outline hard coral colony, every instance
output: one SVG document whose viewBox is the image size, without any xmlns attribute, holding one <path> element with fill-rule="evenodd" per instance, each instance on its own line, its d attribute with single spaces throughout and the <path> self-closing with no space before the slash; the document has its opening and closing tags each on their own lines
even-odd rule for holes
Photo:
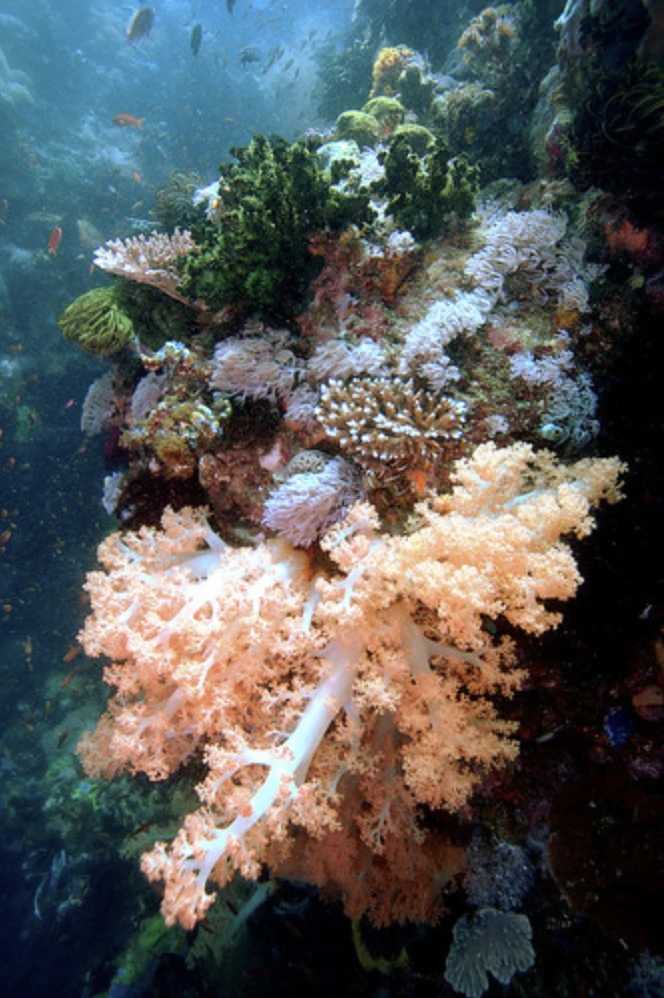
<svg viewBox="0 0 664 998">
<path fill-rule="evenodd" d="M 315 883 L 354 916 L 366 914 L 377 924 L 434 919 L 442 912 L 441 881 L 462 869 L 458 844 L 431 819 L 432 812 L 460 813 L 487 778 L 516 759 L 516 723 L 499 710 L 527 678 L 517 646 L 519 631 L 537 637 L 560 623 L 559 603 L 573 598 L 582 580 L 568 538 L 588 535 L 595 505 L 620 499 L 620 460 L 578 457 L 597 432 L 592 381 L 574 353 L 590 309 L 588 288 L 602 268 L 585 261 L 583 243 L 550 200 L 523 212 L 511 193 L 478 204 L 478 170 L 429 131 L 430 115 L 419 132 L 400 131 L 401 105 L 385 103 L 406 73 L 420 106 L 435 99 L 421 59 L 404 47 L 383 50 L 374 68 L 373 109 L 339 118 L 337 135 L 290 145 L 257 137 L 222 168 L 219 183 L 196 192 L 206 217 L 189 230 L 107 243 L 94 258 L 128 297 L 141 284 L 187 314 L 181 343 L 148 312 L 122 341 L 114 336 L 118 375 L 103 386 L 107 415 L 87 421 L 97 429 L 114 425 L 129 453 L 129 465 L 109 490 L 126 529 L 107 538 L 98 550 L 102 568 L 87 578 L 92 610 L 80 637 L 87 654 L 111 659 L 103 676 L 114 692 L 95 731 L 85 733 L 78 749 L 89 776 L 112 778 L 124 770 L 163 781 L 195 759 L 207 772 L 197 788 L 200 806 L 186 817 L 172 844 L 157 842 L 141 859 L 147 878 L 163 883 L 165 920 L 192 929 L 236 871 L 255 880 L 265 871 Z M 142 491 L 156 494 L 155 481 L 170 487 L 140 516 L 132 500 Z M 501 26 L 487 21 L 462 45 L 470 51 Z M 68 338 L 74 325 L 69 309 L 61 321 Z M 513 38 L 503 30 L 498 51 Z M 559 455 L 536 446 L 558 444 Z"/>
</svg>

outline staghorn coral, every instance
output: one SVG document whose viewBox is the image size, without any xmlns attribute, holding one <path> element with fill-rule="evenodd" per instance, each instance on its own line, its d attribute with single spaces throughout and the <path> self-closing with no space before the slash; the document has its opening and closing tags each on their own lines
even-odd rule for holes
<svg viewBox="0 0 664 998">
<path fill-rule="evenodd" d="M 413 381 L 396 378 L 357 378 L 345 383 L 338 379 L 332 379 L 321 387 L 321 399 L 317 409 L 317 416 L 327 436 L 366 467 L 382 468 L 385 464 L 402 467 L 422 467 L 428 465 L 450 442 L 459 440 L 466 407 L 462 402 L 433 395 L 415 387 Z"/>
<path fill-rule="evenodd" d="M 78 748 L 88 775 L 112 778 L 125 769 L 161 781 L 194 756 L 202 757 L 208 773 L 197 788 L 202 807 L 188 816 L 171 847 L 160 841 L 141 861 L 148 878 L 166 882 L 162 910 L 167 922 L 192 928 L 213 901 L 206 882 L 228 883 L 235 870 L 255 879 L 264 867 L 307 870 L 312 849 L 320 858 L 315 881 L 328 881 L 378 922 L 426 917 L 422 902 L 433 903 L 432 864 L 422 860 L 436 842 L 417 817 L 421 805 L 455 811 L 466 803 L 485 773 L 515 758 L 514 725 L 500 719 L 491 698 L 498 692 L 509 696 L 523 682 L 524 672 L 515 669 L 513 641 L 491 637 L 483 623 L 502 615 L 514 626 L 536 635 L 556 626 L 562 617 L 543 601 L 571 599 L 582 580 L 564 535 L 585 536 L 592 528 L 591 506 L 618 498 L 618 460 L 581 461 L 567 468 L 524 444 L 501 450 L 488 443 L 457 465 L 452 494 L 432 497 L 418 506 L 418 523 L 408 536 L 382 534 L 374 508 L 361 502 L 323 537 L 324 564 L 282 541 L 266 541 L 247 548 L 228 548 L 209 528 L 203 510 L 166 511 L 161 528 L 107 537 L 98 551 L 103 568 L 87 577 L 92 609 L 80 637 L 87 653 L 111 658 L 104 677 L 115 692 L 95 732 L 86 732 Z M 339 851 L 342 836 L 380 860 L 364 882 L 358 850 Z M 409 867 L 414 875 L 393 894 L 393 877 Z"/>
<path fill-rule="evenodd" d="M 152 286 L 173 298 L 186 304 L 192 304 L 180 290 L 182 276 L 178 267 L 178 260 L 194 251 L 197 247 L 189 231 L 180 231 L 177 227 L 172 235 L 168 235 L 154 231 L 148 237 L 141 235 L 123 240 L 117 239 L 108 241 L 94 252 L 94 265 L 109 273 Z"/>
</svg>

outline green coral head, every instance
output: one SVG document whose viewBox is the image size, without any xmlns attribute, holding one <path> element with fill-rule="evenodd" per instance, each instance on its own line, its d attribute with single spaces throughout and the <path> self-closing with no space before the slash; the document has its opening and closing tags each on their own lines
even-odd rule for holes
<svg viewBox="0 0 664 998">
<path fill-rule="evenodd" d="M 412 151 L 421 157 L 434 146 L 436 141 L 435 137 L 430 130 L 421 125 L 413 123 L 398 125 L 394 133 L 394 138 L 403 137 L 407 142 Z"/>
<path fill-rule="evenodd" d="M 57 321 L 65 340 L 74 342 L 82 349 L 91 354 L 105 356 L 116 353 L 128 344 L 133 338 L 135 333 L 132 321 L 119 305 L 117 291 L 113 286 L 93 289 L 80 296 L 71 303 Z"/>
<path fill-rule="evenodd" d="M 336 122 L 335 133 L 337 140 L 354 140 L 360 148 L 375 145 L 380 135 L 380 125 L 378 120 L 371 114 L 356 110 L 348 110 L 340 115 Z"/>
<path fill-rule="evenodd" d="M 362 109 L 362 113 L 370 115 L 382 123 L 386 120 L 395 119 L 398 123 L 402 121 L 405 115 L 405 109 L 401 102 L 395 98 L 387 96 L 379 96 L 369 100 Z"/>
</svg>

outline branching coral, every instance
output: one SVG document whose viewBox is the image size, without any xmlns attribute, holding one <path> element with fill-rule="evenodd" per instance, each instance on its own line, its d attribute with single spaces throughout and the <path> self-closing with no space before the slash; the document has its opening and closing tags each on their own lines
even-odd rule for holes
<svg viewBox="0 0 664 998">
<path fill-rule="evenodd" d="M 323 385 L 317 415 L 328 437 L 336 441 L 343 450 L 352 455 L 365 467 L 379 467 L 386 464 L 400 467 L 427 466 L 450 442 L 460 439 L 465 409 L 463 403 L 447 398 L 441 398 L 416 388 L 411 381 L 397 378 L 357 378 L 346 383 L 334 378 Z"/>
<path fill-rule="evenodd" d="M 372 506 L 359 503 L 321 541 L 327 560 L 315 559 L 281 541 L 267 541 L 248 548 L 227 548 L 210 529 L 202 511 L 166 512 L 162 528 L 108 537 L 98 552 L 104 568 L 87 579 L 93 609 L 80 637 L 88 654 L 110 657 L 104 676 L 115 692 L 95 732 L 84 735 L 79 751 L 89 775 L 112 777 L 124 769 L 163 780 L 196 754 L 204 760 L 208 773 L 197 789 L 202 806 L 188 817 L 170 848 L 161 841 L 142 860 L 148 878 L 166 882 L 162 909 L 167 921 L 191 928 L 213 902 L 206 882 L 227 883 L 236 869 L 255 879 L 264 868 L 312 871 L 311 853 L 320 858 L 313 880 L 338 888 L 355 914 L 367 910 L 376 921 L 426 917 L 434 868 L 419 807 L 460 809 L 488 771 L 515 758 L 514 726 L 500 719 L 491 697 L 511 693 L 521 684 L 510 639 L 491 638 L 483 622 L 501 617 L 534 635 L 556 626 L 561 618 L 544 601 L 571 599 L 582 580 L 564 535 L 584 536 L 592 529 L 591 505 L 618 498 L 616 460 L 583 461 L 567 468 L 521 444 L 501 451 L 488 443 L 458 465 L 453 493 L 429 499 L 418 507 L 419 523 L 407 537 L 383 534 Z M 381 859 L 363 872 L 362 855 Z"/>
</svg>

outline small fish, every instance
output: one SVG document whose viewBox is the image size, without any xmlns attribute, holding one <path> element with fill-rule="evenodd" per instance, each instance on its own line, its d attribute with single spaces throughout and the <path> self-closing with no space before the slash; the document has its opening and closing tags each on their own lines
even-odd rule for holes
<svg viewBox="0 0 664 998">
<path fill-rule="evenodd" d="M 61 682 L 60 687 L 62 689 L 66 689 L 70 684 L 74 678 L 77 673 L 77 667 L 74 667 Z"/>
<path fill-rule="evenodd" d="M 229 14 L 232 14 L 235 4 L 236 0 L 226 0 L 226 4 L 227 8 Z"/>
<path fill-rule="evenodd" d="M 154 23 L 155 15 L 155 9 L 149 5 L 141 8 L 134 12 L 127 25 L 125 33 L 126 41 L 130 44 L 141 39 L 143 37 L 150 35 Z"/>
<path fill-rule="evenodd" d="M 56 255 L 62 238 L 62 228 L 58 226 L 51 231 L 49 238 L 48 253 L 52 255 Z"/>
<path fill-rule="evenodd" d="M 256 46 L 245 46 L 240 50 L 239 59 L 240 64 L 244 67 L 252 63 L 258 62 L 260 59 L 260 55 Z"/>
<path fill-rule="evenodd" d="M 198 23 L 192 29 L 190 40 L 190 48 L 193 55 L 197 56 L 199 53 L 201 45 L 203 33 L 202 25 Z"/>
<path fill-rule="evenodd" d="M 82 650 L 81 646 L 77 644 L 71 644 L 62 659 L 63 663 L 68 663 L 72 661 L 76 658 L 81 654 Z"/>
<path fill-rule="evenodd" d="M 144 119 L 142 118 L 137 118 L 129 114 L 122 113 L 112 117 L 112 123 L 123 128 L 142 128 Z"/>
<path fill-rule="evenodd" d="M 133 178 L 136 183 L 141 183 L 142 178 L 141 177 L 140 173 L 136 171 L 135 170 L 132 174 Z"/>
<path fill-rule="evenodd" d="M 128 834 L 127 838 L 131 839 L 148 832 L 152 826 L 152 821 L 146 821 L 138 827 L 133 831 Z"/>
<path fill-rule="evenodd" d="M 69 730 L 65 729 L 67 730 L 62 731 L 57 741 L 57 749 L 59 749 L 63 746 L 67 739 L 69 735 Z"/>
<path fill-rule="evenodd" d="M 272 66 L 281 58 L 284 53 L 284 48 L 279 45 L 274 48 L 270 52 L 263 68 L 263 73 L 267 73 Z"/>
</svg>

